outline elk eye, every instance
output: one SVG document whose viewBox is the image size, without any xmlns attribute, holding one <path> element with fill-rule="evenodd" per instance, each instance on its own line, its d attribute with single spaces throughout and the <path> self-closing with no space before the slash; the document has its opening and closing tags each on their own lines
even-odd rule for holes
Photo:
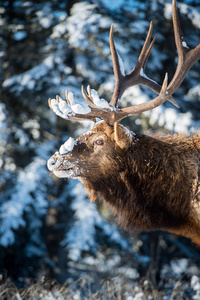
<svg viewBox="0 0 200 300">
<path fill-rule="evenodd" d="M 103 140 L 99 139 L 95 141 L 94 140 L 94 144 L 99 145 L 103 145 L 104 144 Z"/>
</svg>

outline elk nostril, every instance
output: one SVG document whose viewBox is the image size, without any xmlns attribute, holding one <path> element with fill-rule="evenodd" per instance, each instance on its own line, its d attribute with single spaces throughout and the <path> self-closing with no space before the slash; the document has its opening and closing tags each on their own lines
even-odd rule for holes
<svg viewBox="0 0 200 300">
<path fill-rule="evenodd" d="M 55 159 L 52 157 L 48 160 L 47 165 L 48 169 L 51 171 L 53 171 L 54 167 L 56 163 L 56 159 Z"/>
</svg>

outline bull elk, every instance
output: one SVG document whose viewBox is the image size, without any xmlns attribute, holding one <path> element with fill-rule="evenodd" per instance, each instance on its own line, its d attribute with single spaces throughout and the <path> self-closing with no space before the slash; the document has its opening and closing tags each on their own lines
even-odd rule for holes
<svg viewBox="0 0 200 300">
<path fill-rule="evenodd" d="M 48 167 L 57 177 L 79 179 L 84 185 L 92 202 L 98 197 L 102 198 L 110 205 L 118 219 L 120 225 L 129 230 L 136 228 L 143 230 L 163 230 L 190 238 L 195 243 L 200 246 L 200 134 L 194 134 L 188 137 L 183 134 L 165 134 L 153 133 L 149 135 L 133 133 L 119 123 L 123 118 L 150 110 L 162 104 L 167 100 L 178 106 L 172 95 L 180 86 L 189 70 L 196 61 L 200 59 L 200 44 L 190 50 L 182 39 L 175 0 L 173 0 L 172 6 L 174 34 L 178 55 L 178 62 L 175 74 L 168 85 L 167 72 L 161 87 L 144 74 L 144 68 L 156 38 L 151 41 L 152 31 L 152 21 L 147 36 L 136 65 L 130 73 L 125 75 L 122 67 L 121 60 L 116 49 L 113 38 L 113 25 L 110 30 L 110 45 L 115 81 L 115 88 L 110 102 L 100 99 L 96 91 L 88 88 L 86 93 L 82 85 L 82 94 L 86 102 L 82 104 L 74 102 L 72 93 L 66 92 L 66 101 L 57 96 L 56 99 L 49 99 L 49 107 L 59 116 L 68 120 L 92 120 L 96 123 L 92 130 L 84 134 L 75 141 L 71 138 L 62 145 L 58 151 L 48 161 Z M 125 108 L 118 108 L 118 103 L 125 90 L 132 86 L 140 84 L 144 85 L 156 92 L 158 96 L 148 102 Z M 96 117 L 102 120 L 96 122 Z"/>
</svg>

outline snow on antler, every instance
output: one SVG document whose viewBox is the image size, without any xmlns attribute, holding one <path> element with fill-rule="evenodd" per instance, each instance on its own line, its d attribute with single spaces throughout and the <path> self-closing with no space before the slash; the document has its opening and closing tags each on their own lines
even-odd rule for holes
<svg viewBox="0 0 200 300">
<path fill-rule="evenodd" d="M 86 102 L 84 103 L 79 103 L 74 100 L 73 92 L 66 92 L 66 100 L 63 100 L 60 96 L 56 96 L 56 99 L 49 99 L 49 105 L 52 110 L 57 115 L 65 119 L 76 120 L 82 120 L 87 119 L 96 122 L 96 118 L 100 118 L 106 120 L 107 123 L 111 119 L 109 114 L 115 110 L 115 107 L 111 106 L 107 101 L 99 97 L 98 93 L 94 90 L 90 90 L 90 88 L 88 85 L 88 96 L 82 86 L 82 93 L 84 98 Z"/>
<path fill-rule="evenodd" d="M 69 101 L 63 100 L 60 96 L 56 96 L 56 99 L 49 99 L 49 105 L 53 112 L 57 115 L 65 119 L 68 119 L 73 116 L 76 116 L 76 114 L 85 115 L 91 112 L 89 105 L 85 104 L 78 103 L 74 100 L 74 96 L 72 92 L 68 92 L 70 93 L 66 93 Z"/>
<path fill-rule="evenodd" d="M 69 117 L 69 115 L 74 115 L 74 114 L 71 108 L 67 103 L 67 102 L 62 99 L 61 97 L 57 96 L 57 99 L 49 99 L 49 105 L 53 112 L 57 115 L 65 119 L 68 119 Z"/>
<path fill-rule="evenodd" d="M 92 89 L 91 91 L 91 95 L 93 102 L 97 107 L 101 108 L 105 108 L 112 109 L 113 111 L 113 107 L 111 107 L 107 101 L 102 98 L 100 98 L 98 92 L 96 90 Z"/>
</svg>

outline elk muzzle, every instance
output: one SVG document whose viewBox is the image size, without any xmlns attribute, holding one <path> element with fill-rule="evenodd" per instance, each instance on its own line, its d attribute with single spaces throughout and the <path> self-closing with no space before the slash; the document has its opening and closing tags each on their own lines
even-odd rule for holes
<svg viewBox="0 0 200 300">
<path fill-rule="evenodd" d="M 62 178 L 68 178 L 76 176 L 76 166 L 68 161 L 65 157 L 59 154 L 59 152 L 57 152 L 48 160 L 47 165 L 49 171 L 53 172 L 57 177 Z"/>
</svg>

